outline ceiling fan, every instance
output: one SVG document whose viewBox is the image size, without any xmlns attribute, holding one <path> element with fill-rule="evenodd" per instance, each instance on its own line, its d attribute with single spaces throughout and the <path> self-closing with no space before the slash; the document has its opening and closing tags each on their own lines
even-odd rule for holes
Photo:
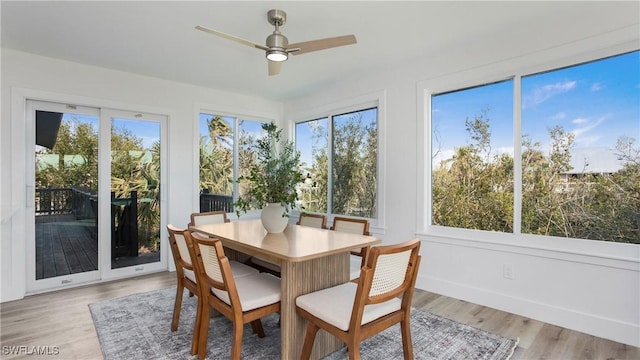
<svg viewBox="0 0 640 360">
<path fill-rule="evenodd" d="M 268 10 L 267 17 L 269 23 L 275 26 L 274 32 L 266 38 L 266 45 L 261 45 L 215 30 L 199 25 L 194 28 L 230 40 L 265 51 L 268 62 L 268 71 L 270 76 L 279 74 L 283 62 L 287 60 L 289 54 L 298 55 L 310 52 L 357 43 L 355 35 L 348 35 L 289 44 L 287 37 L 280 33 L 279 28 L 285 24 L 287 15 L 284 11 L 276 9 Z"/>
</svg>

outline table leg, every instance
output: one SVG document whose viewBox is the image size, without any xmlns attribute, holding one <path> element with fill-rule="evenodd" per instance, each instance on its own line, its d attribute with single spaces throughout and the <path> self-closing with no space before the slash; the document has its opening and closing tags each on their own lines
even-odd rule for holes
<svg viewBox="0 0 640 360">
<path fill-rule="evenodd" d="M 281 304 L 281 359 L 285 360 L 292 359 L 299 359 L 302 346 L 304 339 L 307 321 L 295 313 L 295 300 L 297 296 L 326 288 L 349 281 L 349 253 L 342 253 L 302 262 L 293 262 L 283 261 L 281 267 L 281 287 L 282 291 Z M 344 346 L 342 342 L 333 336 L 323 331 L 319 331 L 316 337 L 311 358 L 318 359 Z"/>
</svg>

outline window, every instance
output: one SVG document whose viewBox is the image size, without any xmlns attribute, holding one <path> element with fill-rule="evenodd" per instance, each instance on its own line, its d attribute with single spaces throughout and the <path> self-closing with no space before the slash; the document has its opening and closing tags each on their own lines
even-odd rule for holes
<svg viewBox="0 0 640 360">
<path fill-rule="evenodd" d="M 634 52 L 542 73 L 517 75 L 511 80 L 431 95 L 431 224 L 446 227 L 632 243 L 640 243 L 640 147 L 638 143 L 640 134 L 640 52 Z M 514 129 L 520 129 L 518 143 L 514 143 Z M 514 89 L 521 89 L 517 98 Z"/>
<path fill-rule="evenodd" d="M 200 160 L 199 171 L 200 205 L 200 211 L 214 211 L 225 210 L 233 213 L 234 194 L 242 193 L 243 189 L 238 187 L 237 178 L 246 173 L 247 169 L 253 158 L 249 148 L 262 133 L 262 121 L 246 120 L 235 117 L 201 113 L 199 117 L 200 138 L 199 145 L 199 156 Z"/>
<path fill-rule="evenodd" d="M 513 80 L 504 81 L 432 96 L 432 224 L 470 229 L 512 232 L 513 214 Z"/>
<path fill-rule="evenodd" d="M 622 242 L 640 242 L 638 226 L 640 221 L 640 104 L 640 52 L 635 52 L 584 64 L 522 77 L 522 233 Z"/>
<path fill-rule="evenodd" d="M 378 196 L 378 106 L 332 115 L 296 124 L 296 148 L 301 154 L 301 159 L 306 170 L 308 179 L 299 190 L 299 196 L 306 211 L 371 218 L 377 218 Z"/>
</svg>

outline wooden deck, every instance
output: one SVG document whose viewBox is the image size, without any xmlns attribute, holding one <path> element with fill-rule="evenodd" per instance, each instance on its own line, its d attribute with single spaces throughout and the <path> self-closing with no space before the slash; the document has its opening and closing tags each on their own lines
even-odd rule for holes
<svg viewBox="0 0 640 360">
<path fill-rule="evenodd" d="M 98 248 L 97 237 L 94 232 L 95 227 L 91 220 L 76 220 L 73 215 L 46 215 L 36 216 L 35 226 L 36 238 L 36 279 L 44 279 L 53 277 L 97 270 L 98 266 Z"/>
<path fill-rule="evenodd" d="M 93 220 L 76 220 L 74 216 L 70 214 L 63 215 L 42 215 L 36 216 L 35 226 L 36 238 L 36 276 L 37 280 L 72 274 L 98 270 L 98 245 Z M 156 262 L 160 261 L 160 252 L 153 252 L 137 256 L 113 258 L 110 265 L 113 269 Z"/>
</svg>

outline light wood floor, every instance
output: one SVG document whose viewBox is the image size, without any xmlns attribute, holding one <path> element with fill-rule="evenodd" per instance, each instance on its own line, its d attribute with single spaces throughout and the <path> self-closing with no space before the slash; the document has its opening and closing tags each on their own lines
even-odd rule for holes
<svg viewBox="0 0 640 360">
<path fill-rule="evenodd" d="M 88 305 L 95 302 L 127 295 L 175 285 L 175 273 L 162 272 L 141 277 L 29 296 L 24 299 L 0 304 L 1 346 L 0 359 L 12 359 L 101 359 L 102 355 Z M 513 359 L 640 359 L 640 349 L 489 308 L 423 291 L 417 290 L 414 296 L 414 307 L 421 309 L 507 337 L 521 339 Z M 40 356 L 25 354 L 23 349 L 21 355 L 9 354 L 13 346 L 25 346 L 30 350 L 32 346 L 49 347 L 50 352 L 59 354 Z"/>
</svg>

